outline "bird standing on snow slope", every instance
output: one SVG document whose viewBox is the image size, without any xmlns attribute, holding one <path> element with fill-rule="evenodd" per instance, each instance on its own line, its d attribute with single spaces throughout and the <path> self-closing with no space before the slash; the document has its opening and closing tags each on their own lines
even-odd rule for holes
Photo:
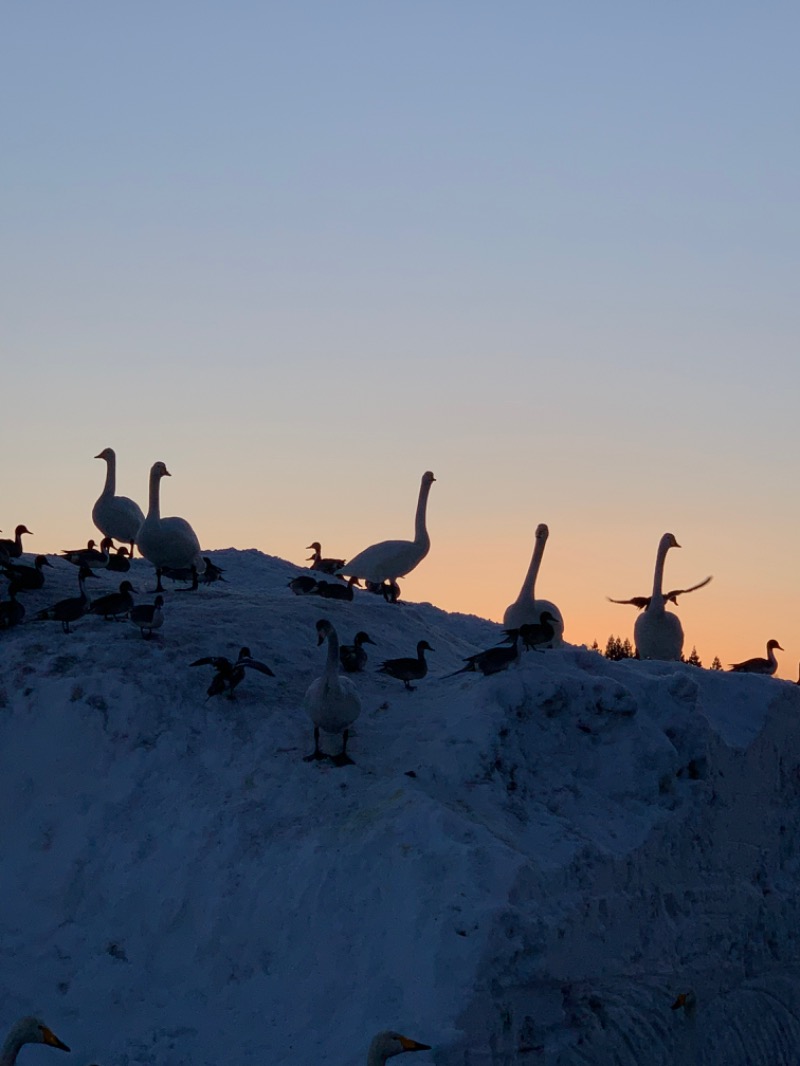
<svg viewBox="0 0 800 1066">
<path fill-rule="evenodd" d="M 422 475 L 415 519 L 415 535 L 413 540 L 394 540 L 379 542 L 365 549 L 347 562 L 341 569 L 346 574 L 376 583 L 393 582 L 411 572 L 430 551 L 430 539 L 426 526 L 426 512 L 429 493 L 435 478 L 432 472 L 428 471 Z"/>
<path fill-rule="evenodd" d="M 116 465 L 115 451 L 111 448 L 106 448 L 94 458 L 105 460 L 107 465 L 105 485 L 92 510 L 92 521 L 103 535 L 129 544 L 131 557 L 133 556 L 135 540 L 139 529 L 144 519 L 144 515 L 138 504 L 128 497 L 115 495 Z"/>
<path fill-rule="evenodd" d="M 138 605 L 131 608 L 128 616 L 130 623 L 139 628 L 143 638 L 148 640 L 152 638 L 154 630 L 159 628 L 163 625 L 164 617 L 164 600 L 162 595 L 156 595 L 153 605 Z"/>
<path fill-rule="evenodd" d="M 552 602 L 536 598 L 535 585 L 550 530 L 546 524 L 539 524 L 536 529 L 534 548 L 530 564 L 517 599 L 505 610 L 503 621 L 505 629 L 519 628 L 522 624 L 535 624 L 540 623 L 543 611 L 548 611 L 553 621 L 553 632 L 552 643 L 561 643 L 563 638 L 564 621 L 560 611 Z"/>
<path fill-rule="evenodd" d="M 124 580 L 120 583 L 119 591 L 110 593 L 93 600 L 89 607 L 89 612 L 102 617 L 106 620 L 118 620 L 120 616 L 128 615 L 134 606 L 133 595 L 133 587 L 130 581 Z"/>
<path fill-rule="evenodd" d="M 377 671 L 403 681 L 406 690 L 413 691 L 414 687 L 409 683 L 413 680 L 420 680 L 425 677 L 428 671 L 428 667 L 425 657 L 425 651 L 434 651 L 427 641 L 423 640 L 417 643 L 417 657 L 402 657 L 384 661 Z"/>
<path fill-rule="evenodd" d="M 777 640 L 771 639 L 766 646 L 767 658 L 755 657 L 736 664 L 730 664 L 730 672 L 753 673 L 771 676 L 776 672 L 778 664 L 773 649 L 784 650 Z"/>
<path fill-rule="evenodd" d="M 341 676 L 339 670 L 339 642 L 335 628 L 327 619 L 321 619 L 316 624 L 318 646 L 327 640 L 328 648 L 324 674 L 312 682 L 305 694 L 305 708 L 314 725 L 314 735 L 315 747 L 312 753 L 304 757 L 305 761 L 328 759 L 338 766 L 345 766 L 353 763 L 346 750 L 350 727 L 357 719 L 361 711 L 361 703 L 355 684 L 349 679 Z M 327 734 L 342 734 L 342 752 L 335 756 L 327 755 L 320 750 L 320 729 Z"/>
<path fill-rule="evenodd" d="M 97 576 L 89 567 L 81 566 L 78 573 L 79 589 L 79 596 L 66 598 L 39 612 L 35 617 L 36 621 L 53 620 L 61 622 L 64 633 L 70 633 L 70 623 L 75 621 L 81 617 L 88 611 L 89 601 L 84 584 L 85 580 Z"/>
<path fill-rule="evenodd" d="M 210 665 L 215 669 L 215 674 L 207 690 L 207 698 L 221 694 L 228 688 L 228 699 L 234 699 L 236 687 L 244 680 L 245 668 L 250 668 L 269 676 L 275 676 L 272 670 L 265 664 L 252 658 L 249 647 L 242 647 L 239 652 L 237 660 L 233 663 L 226 657 L 205 656 L 192 662 L 190 666 Z"/>
<path fill-rule="evenodd" d="M 205 565 L 197 535 L 187 520 L 181 517 L 160 517 L 160 483 L 163 476 L 171 476 L 164 463 L 158 460 L 151 468 L 149 479 L 149 499 L 148 512 L 137 534 L 136 543 L 141 555 L 156 568 L 157 584 L 155 591 L 164 592 L 161 579 L 164 568 L 180 569 L 186 567 L 194 567 L 199 575 L 204 571 Z"/>
<path fill-rule="evenodd" d="M 29 1016 L 23 1018 L 16 1022 L 9 1032 L 0 1052 L 0 1066 L 12 1066 L 16 1062 L 18 1053 L 22 1046 L 28 1043 L 34 1043 L 43 1044 L 69 1052 L 70 1048 L 65 1044 L 38 1018 Z"/>
</svg>

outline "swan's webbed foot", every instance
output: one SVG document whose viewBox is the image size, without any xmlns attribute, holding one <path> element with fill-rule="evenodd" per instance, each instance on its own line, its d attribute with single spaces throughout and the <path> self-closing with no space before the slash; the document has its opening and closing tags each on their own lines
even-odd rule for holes
<svg viewBox="0 0 800 1066">
<path fill-rule="evenodd" d="M 199 587 L 199 583 L 197 570 L 195 566 L 191 566 L 192 580 L 192 584 L 187 588 L 181 589 L 177 591 L 183 592 L 196 591 Z"/>
</svg>

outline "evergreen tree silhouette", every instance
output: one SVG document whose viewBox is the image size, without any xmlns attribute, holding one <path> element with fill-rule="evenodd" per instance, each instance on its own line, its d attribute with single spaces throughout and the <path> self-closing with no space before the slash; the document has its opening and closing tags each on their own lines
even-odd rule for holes
<svg viewBox="0 0 800 1066">
<path fill-rule="evenodd" d="M 700 659 L 695 646 L 693 646 L 691 652 L 689 656 L 685 661 L 689 664 L 698 667 L 702 667 L 702 663 Z"/>
<path fill-rule="evenodd" d="M 712 662 L 710 669 L 719 671 L 723 670 L 722 664 L 718 656 L 715 656 Z"/>
</svg>

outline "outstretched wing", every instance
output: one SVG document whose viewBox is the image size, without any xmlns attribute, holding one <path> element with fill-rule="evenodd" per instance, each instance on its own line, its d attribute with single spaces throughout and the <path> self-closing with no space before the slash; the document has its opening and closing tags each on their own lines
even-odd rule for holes
<svg viewBox="0 0 800 1066">
<path fill-rule="evenodd" d="M 706 586 L 712 579 L 712 574 L 699 583 L 686 589 L 673 590 L 664 594 L 665 599 L 674 603 L 677 605 L 677 597 L 691 592 Z"/>
<path fill-rule="evenodd" d="M 273 671 L 265 664 L 251 658 L 239 659 L 238 665 L 254 669 L 269 676 L 275 676 Z"/>
<path fill-rule="evenodd" d="M 646 608 L 651 603 L 651 597 L 641 597 L 641 596 L 628 599 L 614 599 L 610 597 L 607 597 L 607 601 L 618 604 L 629 604 L 634 606 L 641 610 Z"/>
</svg>

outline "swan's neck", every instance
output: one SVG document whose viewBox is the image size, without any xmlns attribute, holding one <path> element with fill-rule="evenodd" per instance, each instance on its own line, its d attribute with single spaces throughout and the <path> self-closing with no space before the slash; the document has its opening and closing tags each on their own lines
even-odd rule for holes
<svg viewBox="0 0 800 1066">
<path fill-rule="evenodd" d="M 331 630 L 328 634 L 327 638 L 328 642 L 328 649 L 326 665 L 326 674 L 331 678 L 338 677 L 339 671 L 339 643 L 338 636 L 335 631 Z"/>
<path fill-rule="evenodd" d="M 114 496 L 115 492 L 115 458 L 106 458 L 106 462 L 107 466 L 105 483 L 103 491 L 103 496 Z"/>
<path fill-rule="evenodd" d="M 421 484 L 415 518 L 415 543 L 421 546 L 430 547 L 430 540 L 426 526 L 426 511 L 428 498 L 431 486 L 430 482 Z"/>
<path fill-rule="evenodd" d="M 666 557 L 670 544 L 661 544 L 657 554 L 654 575 L 653 592 L 650 607 L 652 609 L 663 609 L 665 602 L 663 595 L 663 576 Z"/>
<path fill-rule="evenodd" d="M 18 1052 L 26 1041 L 18 1031 L 12 1030 L 9 1034 L 4 1043 L 0 1055 L 0 1066 L 13 1066 L 17 1059 Z"/>
<path fill-rule="evenodd" d="M 380 1047 L 370 1047 L 367 1062 L 367 1066 L 386 1066 L 387 1058 Z"/>
<path fill-rule="evenodd" d="M 546 544 L 546 540 L 541 538 L 537 538 L 535 544 L 531 560 L 517 601 L 525 601 L 535 599 L 535 585 Z"/>
<path fill-rule="evenodd" d="M 160 519 L 160 476 L 156 473 L 151 473 L 149 485 L 149 501 L 148 518 Z"/>
</svg>

